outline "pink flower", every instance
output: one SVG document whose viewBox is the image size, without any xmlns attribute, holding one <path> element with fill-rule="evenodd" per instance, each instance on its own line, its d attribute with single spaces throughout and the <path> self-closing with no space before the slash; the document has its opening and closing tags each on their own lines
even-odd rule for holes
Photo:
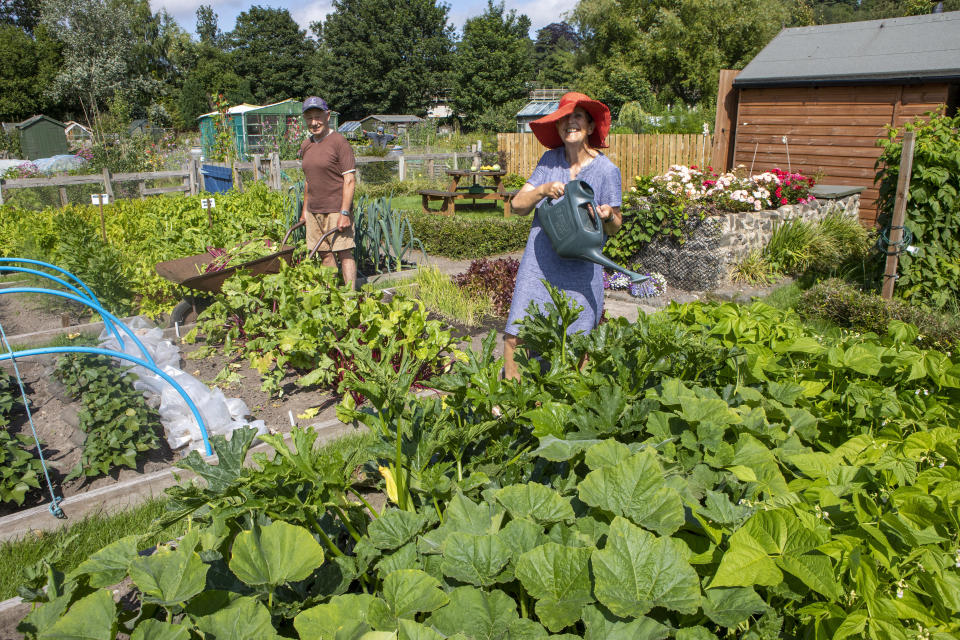
<svg viewBox="0 0 960 640">
<path fill-rule="evenodd" d="M 788 202 L 787 198 L 783 197 L 780 200 L 781 205 L 787 205 L 788 203 Z"/>
</svg>

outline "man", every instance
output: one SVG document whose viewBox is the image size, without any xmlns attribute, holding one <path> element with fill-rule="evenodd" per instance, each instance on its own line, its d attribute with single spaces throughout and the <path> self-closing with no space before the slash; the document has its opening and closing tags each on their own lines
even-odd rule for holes
<svg viewBox="0 0 960 640">
<path fill-rule="evenodd" d="M 329 127 L 330 110 L 322 98 L 311 96 L 303 102 L 303 115 L 310 135 L 302 144 L 299 151 L 306 184 L 301 219 L 306 222 L 307 247 L 312 250 L 325 232 L 336 230 L 320 244 L 319 253 L 324 266 L 336 268 L 339 260 L 344 282 L 351 288 L 355 287 L 356 267 L 353 251 L 355 245 L 352 206 L 356 182 L 354 154 L 347 140 Z"/>
</svg>

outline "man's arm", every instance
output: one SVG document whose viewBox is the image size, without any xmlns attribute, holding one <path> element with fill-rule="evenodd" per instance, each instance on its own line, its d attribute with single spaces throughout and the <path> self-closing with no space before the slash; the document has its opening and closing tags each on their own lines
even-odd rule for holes
<svg viewBox="0 0 960 640">
<path fill-rule="evenodd" d="M 306 179 L 304 182 L 303 201 L 303 205 L 300 219 L 302 223 L 305 222 L 308 209 L 308 197 Z"/>
<path fill-rule="evenodd" d="M 342 194 L 341 214 L 344 211 L 352 212 L 352 205 L 356 183 L 356 179 L 355 170 L 350 170 L 344 174 L 344 180 Z M 352 216 L 341 215 L 338 224 L 338 228 L 342 230 L 349 227 L 353 222 Z"/>
</svg>

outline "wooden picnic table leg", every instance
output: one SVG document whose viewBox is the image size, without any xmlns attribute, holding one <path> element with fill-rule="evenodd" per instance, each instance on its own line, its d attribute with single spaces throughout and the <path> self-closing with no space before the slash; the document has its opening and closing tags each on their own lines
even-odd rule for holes
<svg viewBox="0 0 960 640">
<path fill-rule="evenodd" d="M 504 193 L 503 199 L 504 207 L 504 217 L 507 218 L 511 217 L 512 212 L 511 209 L 511 197 Z"/>
<path fill-rule="evenodd" d="M 432 213 L 428 205 L 429 203 L 429 197 L 425 194 L 421 194 L 422 202 L 422 207 L 424 214 Z"/>
<path fill-rule="evenodd" d="M 450 196 L 444 197 L 444 214 L 449 216 L 453 216 L 455 212 L 455 198 Z"/>
<path fill-rule="evenodd" d="M 459 176 L 457 175 L 453 175 L 452 178 L 452 182 L 450 187 L 448 190 L 454 193 L 457 189 L 459 180 Z"/>
<path fill-rule="evenodd" d="M 505 189 L 504 188 L 502 176 L 496 175 L 498 176 L 494 176 L 496 192 L 500 193 L 504 193 Z"/>
</svg>

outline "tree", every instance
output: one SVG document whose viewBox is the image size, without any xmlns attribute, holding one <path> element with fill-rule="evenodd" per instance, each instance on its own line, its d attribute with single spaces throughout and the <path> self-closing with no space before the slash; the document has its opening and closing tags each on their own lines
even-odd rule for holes
<svg viewBox="0 0 960 640">
<path fill-rule="evenodd" d="M 196 31 L 201 43 L 211 46 L 216 46 L 222 36 L 218 24 L 218 17 L 210 5 L 201 5 L 196 12 Z"/>
<path fill-rule="evenodd" d="M 533 44 L 529 37 L 530 19 L 525 15 L 517 15 L 515 10 L 505 11 L 503 2 L 496 3 L 488 0 L 487 8 L 480 16 L 468 19 L 465 23 L 463 37 L 457 48 L 454 66 L 454 84 L 451 100 L 452 111 L 459 116 L 465 128 L 470 129 L 493 127 L 497 130 L 513 130 L 515 126 L 515 114 L 523 104 L 534 75 L 533 62 Z"/>
<path fill-rule="evenodd" d="M 533 47 L 534 55 L 534 67 L 536 71 L 536 84 L 542 87 L 568 87 L 573 83 L 575 54 L 580 44 L 580 38 L 571 26 L 564 22 L 550 24 L 539 30 Z"/>
<path fill-rule="evenodd" d="M 234 30 L 228 36 L 234 68 L 239 77 L 256 79 L 253 87 L 254 99 L 260 103 L 274 102 L 293 97 L 303 97 L 306 87 L 305 75 L 307 62 L 312 52 L 312 42 L 306 38 L 306 32 L 299 28 L 287 9 L 277 9 L 254 6 L 238 16 Z"/>
<path fill-rule="evenodd" d="M 449 86 L 448 70 L 452 60 L 452 28 L 447 21 L 449 8 L 432 0 L 409 0 L 398 3 L 388 0 L 334 0 L 333 9 L 322 24 L 316 23 L 311 27 L 318 38 L 318 51 L 310 70 L 311 87 L 326 98 L 345 118 L 358 118 L 374 113 L 402 113 L 425 114 L 431 99 Z"/>
<path fill-rule="evenodd" d="M 33 39 L 19 27 L 8 24 L 0 24 L 0 119 L 7 121 L 19 121 L 45 110 L 49 103 L 43 93 L 43 89 L 51 80 L 59 61 L 59 48 L 56 42 L 51 39 L 43 26 L 36 27 Z"/>
<path fill-rule="evenodd" d="M 79 102 L 89 123 L 93 125 L 96 136 L 100 129 L 100 108 L 105 99 L 142 79 L 130 73 L 130 62 L 133 57 L 132 12 L 125 4 L 108 5 L 105 0 L 44 0 L 42 11 L 42 22 L 63 45 L 63 63 L 48 88 L 47 94 L 51 99 L 63 101 L 75 100 Z"/>
<path fill-rule="evenodd" d="M 20 28 L 28 34 L 32 35 L 35 27 L 39 24 L 41 11 L 41 5 L 40 0 L 3 0 L 0 4 L 0 24 L 5 24 L 14 25 Z"/>
<path fill-rule="evenodd" d="M 743 68 L 790 20 L 790 6 L 782 0 L 580 0 L 573 13 L 575 23 L 584 35 L 585 68 L 593 67 L 588 73 L 606 78 L 619 77 L 635 87 L 645 81 L 663 104 L 678 101 L 694 104 L 715 99 L 719 70 L 723 68 Z M 630 101 L 640 97 L 623 96 Z"/>
<path fill-rule="evenodd" d="M 198 76 L 193 74 L 186 77 L 177 97 L 178 117 L 177 126 L 182 129 L 194 129 L 197 125 L 197 118 L 201 115 L 210 111 L 207 94 Z"/>
</svg>

